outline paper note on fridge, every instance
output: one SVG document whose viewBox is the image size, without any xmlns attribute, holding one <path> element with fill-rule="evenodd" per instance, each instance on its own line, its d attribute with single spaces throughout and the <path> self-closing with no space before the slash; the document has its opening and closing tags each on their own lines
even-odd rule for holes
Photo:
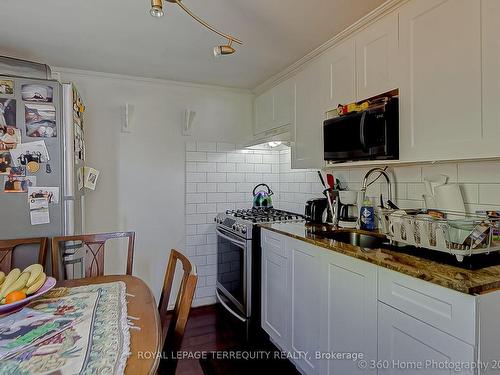
<svg viewBox="0 0 500 375">
<path fill-rule="evenodd" d="M 30 217 L 31 225 L 47 224 L 50 223 L 49 211 L 48 204 L 49 203 L 47 198 L 29 198 L 30 213 Z"/>
<path fill-rule="evenodd" d="M 10 151 L 11 156 L 14 166 L 18 166 L 25 165 L 32 161 L 39 163 L 45 163 L 50 160 L 48 151 L 44 140 L 39 141 L 31 142 L 26 143 L 18 144 L 16 148 L 11 150 Z"/>
<path fill-rule="evenodd" d="M 95 190 L 97 182 L 98 176 L 99 178 L 100 171 L 90 167 L 84 167 L 84 186 L 89 189 L 94 190 Z"/>
<path fill-rule="evenodd" d="M 55 204 L 59 203 L 59 187 L 29 187 L 28 190 L 28 198 L 45 198 L 47 199 L 49 204 L 53 203 Z"/>
</svg>

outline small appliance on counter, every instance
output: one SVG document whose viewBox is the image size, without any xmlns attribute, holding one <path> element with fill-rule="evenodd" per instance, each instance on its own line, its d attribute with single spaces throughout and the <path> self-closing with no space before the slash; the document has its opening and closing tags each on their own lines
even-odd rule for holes
<svg viewBox="0 0 500 375">
<path fill-rule="evenodd" d="M 305 218 L 307 222 L 321 224 L 326 223 L 328 219 L 328 210 L 329 206 L 327 198 L 317 198 L 306 201 L 305 209 Z"/>
<path fill-rule="evenodd" d="M 272 208 L 273 206 L 272 201 L 272 197 L 270 197 L 274 194 L 273 192 L 267 184 L 262 183 L 257 185 L 256 185 L 253 190 L 253 208 Z M 261 190 L 257 189 L 260 187 L 264 187 L 267 189 L 265 190 Z"/>
<path fill-rule="evenodd" d="M 361 207 L 362 201 L 362 197 L 360 192 L 351 190 L 344 190 L 339 192 L 339 217 L 338 226 L 342 228 L 357 228 L 359 224 L 359 215 Z"/>
</svg>

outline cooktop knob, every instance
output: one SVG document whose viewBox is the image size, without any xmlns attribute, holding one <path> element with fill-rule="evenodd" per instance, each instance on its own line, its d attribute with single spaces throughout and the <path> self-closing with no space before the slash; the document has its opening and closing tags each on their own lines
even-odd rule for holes
<svg viewBox="0 0 500 375">
<path fill-rule="evenodd" d="M 244 235 L 247 231 L 247 229 L 244 225 L 241 229 L 241 231 Z"/>
</svg>

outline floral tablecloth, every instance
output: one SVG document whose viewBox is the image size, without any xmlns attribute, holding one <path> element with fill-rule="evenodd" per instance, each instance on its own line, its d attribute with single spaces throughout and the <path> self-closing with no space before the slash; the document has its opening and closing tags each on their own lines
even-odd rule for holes
<svg viewBox="0 0 500 375">
<path fill-rule="evenodd" d="M 90 285 L 67 289 L 68 293 L 63 297 L 39 299 L 27 306 L 34 309 L 74 319 L 75 324 L 44 342 L 30 348 L 10 358 L 0 361 L 0 375 L 27 374 L 50 374 L 58 370 L 62 375 L 79 374 L 123 374 L 129 353 L 130 339 L 129 327 L 127 323 L 126 287 L 124 282 L 113 282 L 111 283 Z"/>
</svg>

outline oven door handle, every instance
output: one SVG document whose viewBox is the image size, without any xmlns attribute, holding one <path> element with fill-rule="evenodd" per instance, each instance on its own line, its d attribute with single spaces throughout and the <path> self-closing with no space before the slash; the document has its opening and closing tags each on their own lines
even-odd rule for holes
<svg viewBox="0 0 500 375">
<path fill-rule="evenodd" d="M 224 302 L 222 297 L 220 295 L 218 290 L 216 288 L 216 294 L 217 300 L 221 303 L 223 307 L 227 310 L 234 316 L 238 319 L 243 322 L 247 321 L 239 315 L 235 312 Z"/>
<path fill-rule="evenodd" d="M 245 241 L 241 241 L 225 234 L 218 228 L 216 228 L 216 232 L 218 236 L 220 236 L 225 239 L 231 242 L 240 245 L 244 250 L 246 243 Z"/>
</svg>

